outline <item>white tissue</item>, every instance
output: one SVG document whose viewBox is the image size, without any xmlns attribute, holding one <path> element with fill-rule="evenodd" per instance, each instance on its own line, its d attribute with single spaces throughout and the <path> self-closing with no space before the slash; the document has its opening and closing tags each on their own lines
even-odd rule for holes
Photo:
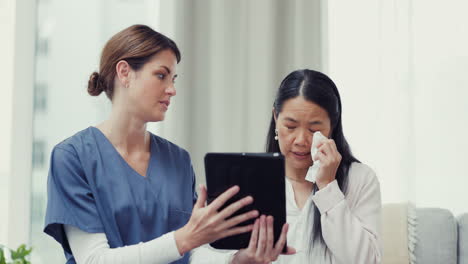
<svg viewBox="0 0 468 264">
<path fill-rule="evenodd" d="M 326 138 L 320 131 L 318 131 L 314 133 L 313 138 L 311 149 L 311 154 L 312 160 L 318 150 L 317 146 L 324 141 L 327 140 L 327 136 Z M 310 182 L 315 183 L 316 181 L 316 175 L 320 167 L 320 160 L 319 162 L 318 160 L 313 162 L 313 166 L 309 168 L 305 179 Z"/>
</svg>

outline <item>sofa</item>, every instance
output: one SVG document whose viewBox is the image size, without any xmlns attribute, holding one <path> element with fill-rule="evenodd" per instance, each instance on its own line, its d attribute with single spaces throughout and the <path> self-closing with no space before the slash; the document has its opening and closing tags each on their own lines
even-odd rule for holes
<svg viewBox="0 0 468 264">
<path fill-rule="evenodd" d="M 417 240 L 414 250 L 416 258 L 416 263 L 427 264 L 468 264 L 468 213 L 455 217 L 449 210 L 437 208 L 416 208 L 417 222 L 416 228 Z"/>
</svg>

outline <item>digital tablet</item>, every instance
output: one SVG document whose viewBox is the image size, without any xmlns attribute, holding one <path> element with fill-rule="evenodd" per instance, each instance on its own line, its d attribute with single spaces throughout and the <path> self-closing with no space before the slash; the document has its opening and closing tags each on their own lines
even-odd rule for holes
<svg viewBox="0 0 468 264">
<path fill-rule="evenodd" d="M 255 209 L 259 211 L 259 215 L 272 215 L 274 218 L 274 230 L 275 244 L 279 237 L 283 226 L 286 221 L 285 175 L 284 158 L 280 153 L 209 153 L 205 157 L 205 166 L 207 189 L 207 202 L 210 203 L 226 190 L 235 185 L 240 186 L 240 191 L 223 206 L 220 211 L 230 204 L 240 199 L 249 195 L 254 198 L 253 203 L 237 211 L 232 217 Z M 213 247 L 219 249 L 238 249 L 247 248 L 249 243 L 251 232 L 241 234 L 221 239 L 210 244 Z M 254 223 L 254 219 L 242 223 L 238 226 L 248 225 Z M 283 251 L 287 250 L 285 245 Z"/>
</svg>

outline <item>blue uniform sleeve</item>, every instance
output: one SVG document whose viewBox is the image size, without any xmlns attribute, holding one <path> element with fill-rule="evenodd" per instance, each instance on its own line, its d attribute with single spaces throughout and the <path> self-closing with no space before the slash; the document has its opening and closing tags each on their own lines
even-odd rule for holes
<svg viewBox="0 0 468 264">
<path fill-rule="evenodd" d="M 63 146 L 60 145 L 55 147 L 52 153 L 47 187 L 48 198 L 44 232 L 51 236 L 61 244 L 65 252 L 71 253 L 71 251 L 64 230 L 64 225 L 71 225 L 89 233 L 104 233 L 104 229 L 99 215 L 97 209 L 95 200 L 81 164 L 75 149 L 71 146 L 67 145 Z"/>
<path fill-rule="evenodd" d="M 192 179 L 192 185 L 193 199 L 192 197 L 193 201 L 193 205 L 195 205 L 196 201 L 197 201 L 198 197 L 196 189 L 196 177 L 192 166 L 189 168 L 191 169 Z"/>
<path fill-rule="evenodd" d="M 193 204 L 194 206 L 198 198 L 197 190 L 196 185 L 196 175 L 194 171 L 190 155 L 189 154 L 186 150 L 185 152 L 186 156 L 189 164 L 190 164 L 189 170 L 188 172 L 190 173 L 192 182 L 192 196 Z"/>
</svg>

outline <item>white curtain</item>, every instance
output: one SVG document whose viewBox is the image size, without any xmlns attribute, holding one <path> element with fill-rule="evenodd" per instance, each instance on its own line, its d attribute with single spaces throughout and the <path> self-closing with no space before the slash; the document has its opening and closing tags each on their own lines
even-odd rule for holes
<svg viewBox="0 0 468 264">
<path fill-rule="evenodd" d="M 161 18 L 159 22 L 160 31 L 172 37 L 180 47 L 182 52 L 182 61 L 178 69 L 180 77 L 176 86 L 177 94 L 165 121 L 152 127 L 155 132 L 185 148 L 190 152 L 199 183 L 205 181 L 203 160 L 205 153 L 214 151 L 221 152 L 263 152 L 275 93 L 282 79 L 291 71 L 301 68 L 322 69 L 320 1 L 298 1 L 244 0 L 239 1 L 221 0 L 185 1 L 160 1 Z"/>
<path fill-rule="evenodd" d="M 450 195 L 463 196 L 467 173 L 464 169 L 464 151 L 467 147 L 468 117 L 468 79 L 466 73 L 468 66 L 468 28 L 463 26 L 468 22 L 463 12 L 468 7 L 466 2 L 457 0 L 441 1 L 404 0 L 312 1 L 303 0 L 291 1 L 231 1 L 227 0 L 175 1 L 158 1 L 161 13 L 158 29 L 175 39 L 182 49 L 183 59 L 179 69 L 178 93 L 165 122 L 154 125 L 155 132 L 188 149 L 191 154 L 199 182 L 204 182 L 203 155 L 211 151 L 263 151 L 274 94 L 281 80 L 291 71 L 301 68 L 310 68 L 324 71 L 335 81 L 342 96 L 344 131 L 356 156 L 376 170 L 381 183 L 383 203 L 411 200 L 420 206 L 436 206 L 450 209 L 455 213 L 468 211 L 467 205 Z"/>
</svg>

